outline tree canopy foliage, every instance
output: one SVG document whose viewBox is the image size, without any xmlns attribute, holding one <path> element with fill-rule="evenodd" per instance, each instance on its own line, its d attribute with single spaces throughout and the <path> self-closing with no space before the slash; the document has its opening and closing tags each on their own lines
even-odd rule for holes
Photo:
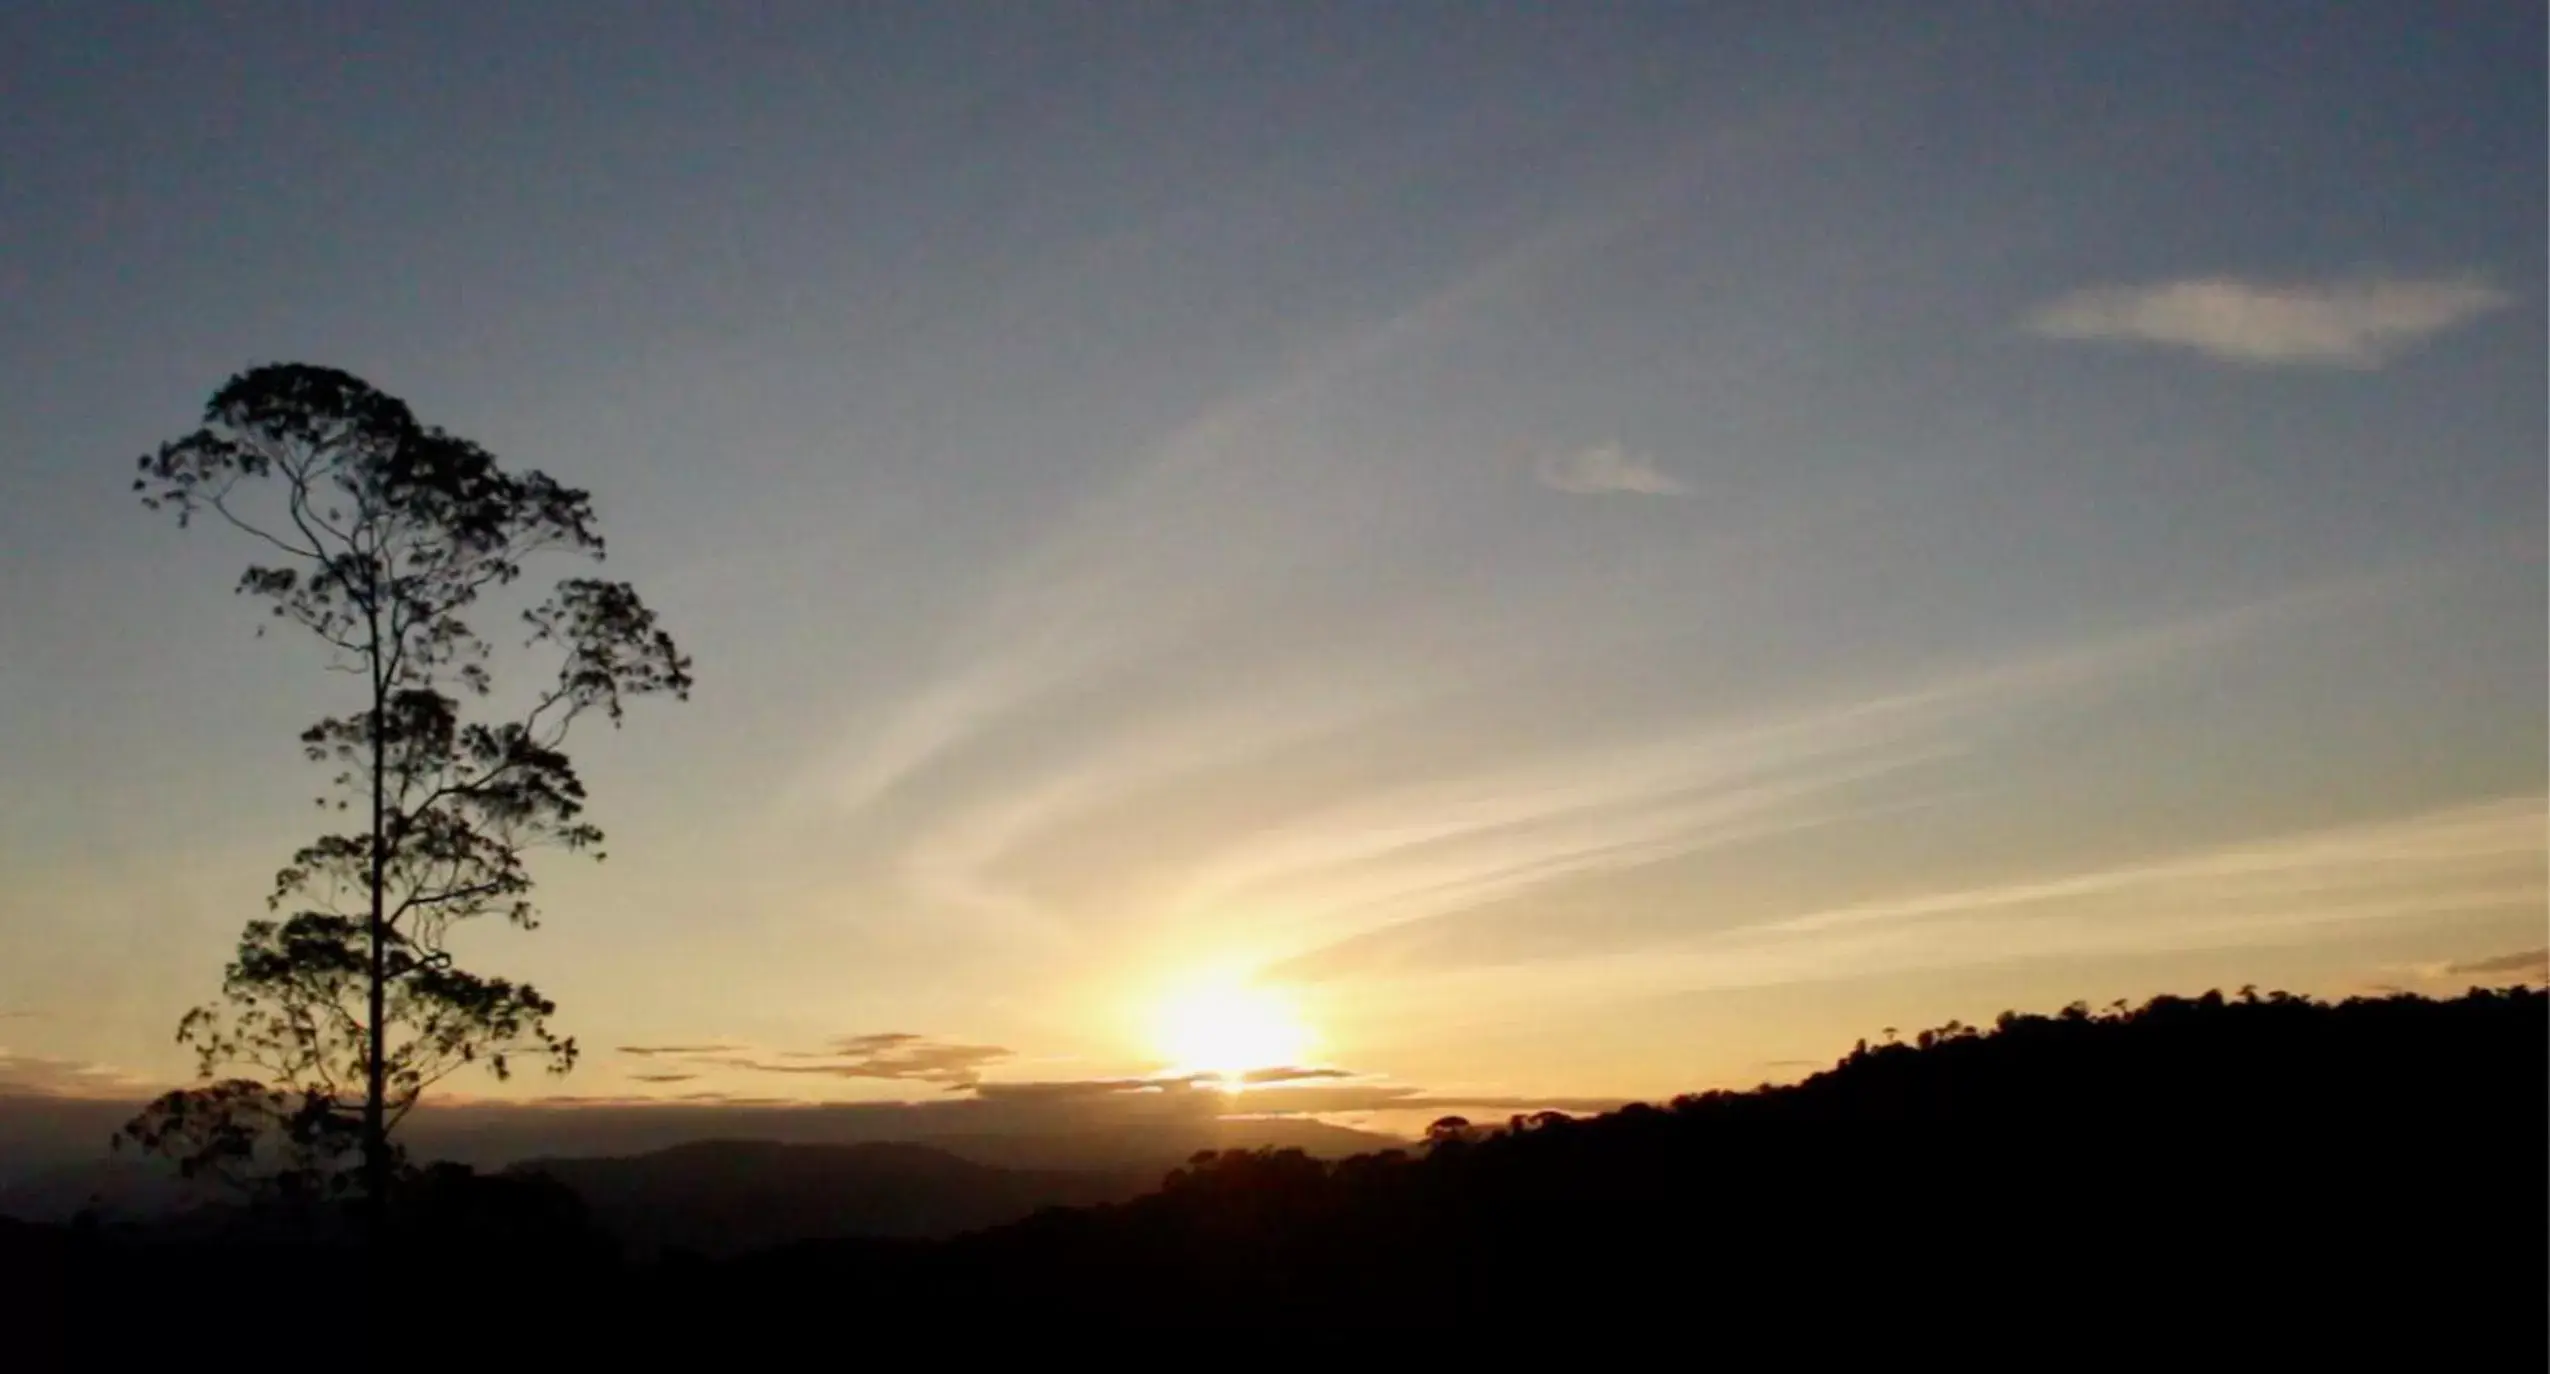
<svg viewBox="0 0 2550 1374">
<path fill-rule="evenodd" d="M 359 1152 L 368 1193 L 382 1195 L 394 1163 L 390 1134 L 429 1086 L 472 1063 L 504 1076 L 523 1059 L 562 1073 L 575 1061 L 576 1043 L 550 1026 L 555 1004 L 528 985 L 459 968 L 448 939 L 460 926 L 491 917 L 527 930 L 537 925 L 528 855 L 544 847 L 601 856 L 602 831 L 585 816 L 586 788 L 563 746 L 574 723 L 595 712 L 617 725 L 634 697 L 689 694 L 692 665 L 628 583 L 570 577 L 514 612 L 516 645 L 505 658 L 476 615 L 544 552 L 600 559 L 605 549 L 589 495 L 537 471 L 508 471 L 482 446 L 418 421 L 403 402 L 338 369 L 275 364 L 236 375 L 207 401 L 202 427 L 141 457 L 135 491 L 183 527 L 207 517 L 249 537 L 261 551 L 236 588 L 321 645 L 327 670 L 352 678 L 357 709 L 314 722 L 299 739 L 307 758 L 335 770 L 319 805 L 347 823 L 306 843 L 275 876 L 267 918 L 249 922 L 223 975 L 223 1001 L 188 1012 L 178 1028 L 209 1082 L 225 1071 L 250 1075 L 163 1097 L 127 1130 L 130 1140 L 178 1156 L 189 1168 L 247 1175 L 260 1160 L 328 1184 L 344 1179 L 336 1164 Z M 528 685 L 503 693 L 497 670 L 535 660 Z"/>
</svg>

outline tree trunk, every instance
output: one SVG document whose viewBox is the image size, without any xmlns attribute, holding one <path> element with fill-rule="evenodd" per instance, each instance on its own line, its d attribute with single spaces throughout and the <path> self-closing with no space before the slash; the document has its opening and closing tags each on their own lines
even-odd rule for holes
<svg viewBox="0 0 2550 1374">
<path fill-rule="evenodd" d="M 385 760 L 386 704 L 385 651 L 380 644 L 377 612 L 371 614 L 373 700 L 371 720 L 371 797 L 368 940 L 368 1013 L 367 1082 L 362 1135 L 364 1192 L 368 1238 L 377 1249 L 384 1241 L 391 1167 L 386 1125 L 385 992 L 385 939 L 386 799 Z"/>
</svg>

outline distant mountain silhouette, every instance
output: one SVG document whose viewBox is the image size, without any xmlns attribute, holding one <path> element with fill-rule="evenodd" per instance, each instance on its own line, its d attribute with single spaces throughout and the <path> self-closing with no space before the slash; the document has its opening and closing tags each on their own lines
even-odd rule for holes
<svg viewBox="0 0 2550 1374">
<path fill-rule="evenodd" d="M 673 1107 L 513 1108 L 489 1131 L 483 1112 L 462 1131 L 426 1112 L 412 1145 L 416 1157 L 500 1170 L 528 1159 L 633 1157 L 704 1140 L 771 1140 L 805 1145 L 905 1144 L 927 1146 L 982 1164 L 1010 1170 L 1138 1175 L 1151 1183 L 1201 1150 L 1293 1148 L 1327 1158 L 1405 1145 L 1401 1138 L 1305 1119 L 1154 1114 L 1013 1129 L 964 1127 L 924 1115 L 897 1121 L 842 1123 L 820 1108 L 723 1114 Z M 95 1199 L 114 1220 L 143 1221 L 233 1199 L 218 1186 L 182 1184 L 161 1164 L 106 1152 L 106 1141 L 140 1106 L 137 1102 L 14 1099 L 0 1116 L 0 1217 L 61 1223 Z M 37 1127 L 8 1139 L 9 1124 Z"/>
<path fill-rule="evenodd" d="M 716 1257 L 813 1238 L 844 1236 L 942 1238 L 1019 1219 L 1040 1208 L 1120 1201 L 1158 1186 L 1159 1172 L 1145 1167 L 1109 1171 L 1012 1170 L 973 1162 L 941 1149 L 907 1144 L 814 1145 L 714 1140 L 631 1157 L 532 1160 L 506 1170 L 510 1175 L 547 1175 L 582 1198 L 596 1226 L 622 1243 L 633 1259 L 678 1249 Z"/>
<path fill-rule="evenodd" d="M 939 1134 L 914 1141 L 981 1163 L 1014 1169 L 1114 1172 L 1129 1170 L 1146 1172 L 1150 1184 L 1202 1151 L 1294 1149 L 1319 1158 L 1339 1158 L 1407 1145 L 1403 1138 L 1303 1118 L 1233 1117 L 1193 1124 L 1133 1121 L 1066 1131 L 1047 1130 L 1028 1133 Z"/>
</svg>

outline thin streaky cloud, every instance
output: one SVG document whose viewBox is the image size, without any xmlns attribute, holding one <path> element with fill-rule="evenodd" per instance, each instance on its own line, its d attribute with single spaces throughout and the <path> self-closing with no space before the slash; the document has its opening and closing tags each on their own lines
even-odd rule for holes
<svg viewBox="0 0 2550 1374">
<path fill-rule="evenodd" d="M 1665 944 L 1652 943 L 1533 967 L 1534 996 L 1545 999 L 1675 994 L 2003 964 L 2032 959 L 2096 957 L 2271 946 L 2324 937 L 2330 928 L 2538 912 L 2545 898 L 2545 797 L 2499 798 L 2385 820 L 2179 853 L 2072 874 L 1929 892 L 1788 915 Z M 1458 970 L 1434 976 L 1435 994 L 1447 1000 L 1476 999 L 1493 971 Z"/>
<path fill-rule="evenodd" d="M 1855 792 L 1923 760 L 1923 755 L 1904 754 L 1818 769 L 1801 759 L 1799 774 L 1776 782 L 1713 788 L 1685 806 L 1618 805 L 1582 816 L 1554 815 L 1444 841 L 1406 845 L 1286 877 L 1284 884 L 1248 894 L 1252 904 L 1291 912 L 1293 928 L 1328 940 L 1312 954 L 1287 959 L 1269 971 L 1276 978 L 1316 981 L 1363 968 L 1378 949 L 1436 922 L 1459 922 L 1469 913 L 1567 879 L 1630 869 L 1830 824 L 1853 809 Z"/>
<path fill-rule="evenodd" d="M 2222 361 L 2253 365 L 2314 366 L 2364 370 L 2378 368 L 2429 339 L 2511 305 L 2513 297 L 2478 276 L 2466 275 L 2428 278 L 2367 278 L 2316 283 L 2273 283 L 2226 277 L 2198 277 L 2140 285 L 2098 287 L 2071 293 L 2037 308 L 2024 322 L 2030 333 L 2061 340 L 2183 347 Z"/>
<path fill-rule="evenodd" d="M 1224 397 L 1159 439 L 1111 480 L 1084 496 L 992 577 L 982 602 L 948 637 L 945 664 L 873 719 L 851 722 L 848 736 L 788 789 L 788 795 L 854 813 L 872 807 L 911 780 L 1043 702 L 1143 658 L 1185 631 L 1233 612 L 1226 599 L 1178 608 L 1161 600 L 1161 580 L 1128 550 L 1144 531 L 1173 523 L 1199 473 L 1243 463 L 1264 438 L 1377 360 L 1415 349 L 1488 301 L 1517 295 L 1550 281 L 1558 268 L 1598 253 L 1608 241 L 1657 215 L 1688 187 L 1705 152 L 1740 152 L 1770 128 L 1820 113 L 1806 101 L 1760 126 L 1696 135 L 1670 175 L 1642 178 L 1611 204 L 1557 217 L 1476 261 L 1445 284 L 1401 308 L 1346 326 L 1279 375 Z M 1599 447 L 1544 460 L 1564 480 L 1608 479 L 1631 484 L 1602 489 L 1680 495 L 1683 486 L 1645 457 L 1612 449 L 1619 461 L 1606 473 Z"/>
<path fill-rule="evenodd" d="M 1145 718 L 1131 731 L 1091 733 L 1043 775 L 1011 776 L 997 794 L 965 797 L 918 825 L 883 862 L 913 897 L 943 911 L 999 920 L 1010 936 L 1044 935 L 1067 948 L 1092 920 L 1178 919 L 1238 911 L 1281 912 L 1289 949 L 1263 952 L 1285 961 L 1414 920 L 1457 914 L 1572 875 L 1616 870 L 1898 808 L 1911 771 L 1968 750 L 2013 709 L 2095 692 L 2198 651 L 2227 646 L 2270 627 L 2388 597 L 2431 570 L 2421 566 L 2324 584 L 2100 640 L 2050 646 L 1891 690 L 1844 696 L 1815 707 L 1711 720 L 1430 775 L 1308 804 L 1196 851 L 1155 850 L 1158 884 L 1079 905 L 1052 884 L 1091 880 L 1061 856 L 1102 827 L 1102 811 L 1140 793 L 1220 777 L 1238 787 L 1263 760 L 1317 740 L 1345 748 L 1382 713 L 1450 690 L 1447 668 L 1483 675 L 1477 662 L 1421 660 L 1397 673 L 1341 675 L 1333 661 L 1308 678 L 1282 676 L 1223 706 Z"/>
<path fill-rule="evenodd" d="M 2381 581 L 2321 586 L 2117 636 L 2039 650 L 1904 689 L 1748 719 L 1712 721 L 1673 734 L 1562 754 L 1489 773 L 1422 781 L 1261 832 L 1199 863 L 1176 905 L 1189 911 L 1247 906 L 1279 908 L 1306 938 L 1284 965 L 1295 974 L 1336 967 L 1341 945 L 1423 918 L 1451 918 L 1571 873 L 1633 865 L 1824 823 L 1880 805 L 1872 790 L 1904 782 L 1914 769 L 1977 747 L 2024 711 L 2048 709 L 2111 688 L 2121 680 L 2387 589 Z"/>
<path fill-rule="evenodd" d="M 1658 817 L 1651 837 L 1625 840 L 1605 848 L 1577 849 L 1428 886 L 1390 889 L 1321 912 L 1334 939 L 1268 967 L 1264 976 L 1281 981 L 1313 983 L 1360 978 L 1414 958 L 1420 964 L 1439 951 L 1465 948 L 1456 937 L 1476 914 L 1539 887 L 1728 850 L 1813 829 L 1828 829 L 1889 812 L 1916 811 L 1935 804 L 1946 792 L 1918 792 L 1896 801 L 1854 800 L 1843 789 L 1880 780 L 1891 765 L 1882 763 L 1857 774 L 1801 782 L 1788 805 L 1762 805 L 1757 815 L 1734 812 L 1741 799 L 1727 799 L 1725 813 L 1702 825 L 1690 809 Z M 1464 955 L 1460 962 L 1498 963 L 1497 957 Z M 1828 796 L 1820 805 L 1804 804 L 1818 791 Z"/>
<path fill-rule="evenodd" d="M 927 1037 L 912 1032 L 876 1032 L 845 1037 L 835 1042 L 835 1052 L 846 1055 L 877 1053 L 926 1042 Z"/>
<path fill-rule="evenodd" d="M 1035 704 L 1113 667 L 1137 660 L 1194 623 L 1228 613 L 1228 605 L 1163 605 L 1157 581 L 1125 553 L 1128 542 L 1182 504 L 1198 475 L 1243 461 L 1261 434 L 1280 431 L 1285 414 L 1305 407 L 1369 363 L 1432 336 L 1480 302 L 1544 277 L 1554 265 L 1589 250 L 1626 221 L 1616 209 L 1565 216 L 1484 257 L 1440 287 L 1399 309 L 1347 326 L 1280 375 L 1226 396 L 1165 435 L 1113 479 L 1081 498 L 992 579 L 987 597 L 949 639 L 950 663 L 834 752 L 794 790 L 855 812 L 875 804 L 915 776 Z"/>
<path fill-rule="evenodd" d="M 1298 1118 L 1373 1112 L 1423 1112 L 1437 1114 L 1480 1112 L 1532 1114 L 1548 1110 L 1572 1115 L 1614 1111 L 1633 1099 L 1627 1096 L 1532 1095 L 1429 1090 L 1409 1084 L 1378 1084 L 1292 1089 L 1241 1096 L 1236 1103 L 1246 1110 L 1222 1113 L 1225 1120 Z"/>
<path fill-rule="evenodd" d="M 999 1046 L 945 1042 L 910 1032 L 881 1032 L 838 1037 L 826 1051 L 766 1050 L 729 1044 L 622 1048 L 622 1053 L 675 1055 L 696 1068 L 758 1073 L 926 1083 L 947 1088 L 971 1087 L 986 1066 L 1015 1058 L 1012 1051 Z M 632 1074 L 639 1081 L 678 1081 L 698 1074 L 660 1075 Z"/>
<path fill-rule="evenodd" d="M 1692 491 L 1688 483 L 1660 469 L 1653 454 L 1632 451 L 1615 442 L 1544 455 L 1534 465 L 1534 476 L 1541 485 L 1567 494 L 1586 495 L 1621 494 L 1659 496 L 1686 496 Z"/>
<path fill-rule="evenodd" d="M 2385 964 L 2362 975 L 2353 986 L 2361 993 L 2382 996 L 2447 994 L 2474 986 L 2550 985 L 2550 949 L 2533 948 L 2463 960 Z"/>
<path fill-rule="evenodd" d="M 155 1084 L 112 1066 L 87 1061 L 20 1054 L 0 1049 L 0 1092 L 62 1098 L 122 1098 L 157 1089 Z"/>
<path fill-rule="evenodd" d="M 1872 903 L 1787 919 L 1771 929 L 1801 932 L 1851 925 L 1962 915 L 2113 894 L 2122 891 L 2185 886 L 2279 894 L 2360 890 L 2376 882 L 2410 882 L 2429 869 L 2512 858 L 2519 861 L 2542 854 L 2543 800 L 2535 797 L 2496 800 L 2411 818 L 2343 828 L 2225 848 L 2172 860 L 2105 869 L 2061 878 Z"/>
<path fill-rule="evenodd" d="M 1420 663 L 1396 674 L 1350 674 L 1329 663 L 1314 673 L 1270 677 L 1263 691 L 1171 716 L 1143 719 L 1126 730 L 1092 735 L 1079 756 L 1057 765 L 1046 776 L 1012 780 L 996 795 L 963 804 L 916 835 L 900 858 L 900 869 L 915 896 L 956 909 L 1009 917 L 1023 933 L 1053 914 L 1037 894 L 1003 879 L 1004 861 L 1041 841 L 1053 840 L 1098 810 L 1139 792 L 1220 771 L 1245 771 L 1287 751 L 1342 738 L 1394 710 L 1405 710 L 1453 688 L 1452 665 Z"/>
<path fill-rule="evenodd" d="M 2434 972 L 2439 977 L 2482 976 L 2500 974 L 2521 974 L 2537 981 L 2550 976 L 2550 948 L 2536 948 L 2478 959 L 2448 963 Z"/>
</svg>

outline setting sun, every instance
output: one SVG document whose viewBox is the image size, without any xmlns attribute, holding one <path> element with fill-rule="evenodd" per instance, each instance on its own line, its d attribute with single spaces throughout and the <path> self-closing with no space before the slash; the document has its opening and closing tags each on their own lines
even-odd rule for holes
<svg viewBox="0 0 2550 1374">
<path fill-rule="evenodd" d="M 1217 1077 L 1236 1089 L 1250 1071 L 1300 1064 L 1314 1041 L 1289 1000 L 1271 989 L 1240 983 L 1217 983 L 1184 990 L 1161 1005 L 1155 1030 L 1156 1045 L 1178 1073 Z"/>
</svg>

